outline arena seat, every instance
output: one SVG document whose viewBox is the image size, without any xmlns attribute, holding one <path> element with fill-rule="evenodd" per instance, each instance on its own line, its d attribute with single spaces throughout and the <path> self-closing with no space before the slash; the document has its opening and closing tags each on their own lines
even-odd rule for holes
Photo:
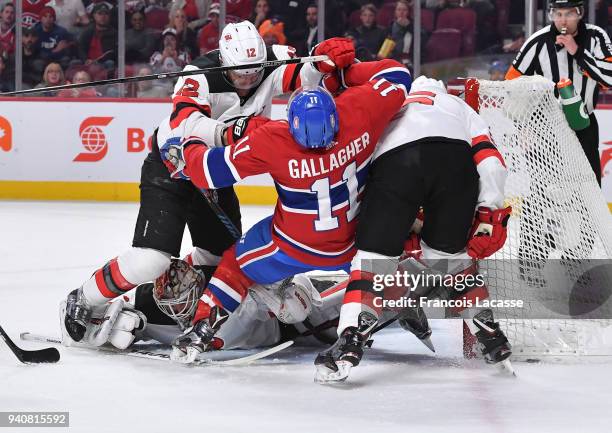
<svg viewBox="0 0 612 433">
<path fill-rule="evenodd" d="M 466 8 L 454 8 L 442 10 L 438 16 L 436 26 L 436 30 L 445 29 L 455 29 L 461 31 L 461 54 L 464 56 L 469 56 L 474 54 L 475 50 L 476 18 L 476 14 L 472 9 Z"/>
<path fill-rule="evenodd" d="M 440 29 L 434 31 L 427 42 L 425 53 L 426 63 L 433 62 L 459 57 L 461 50 L 462 41 L 461 40 L 462 31 L 455 29 Z"/>
</svg>

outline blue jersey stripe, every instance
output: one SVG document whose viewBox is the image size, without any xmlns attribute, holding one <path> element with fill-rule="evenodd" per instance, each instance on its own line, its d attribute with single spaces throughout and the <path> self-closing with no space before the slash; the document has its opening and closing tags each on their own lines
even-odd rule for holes
<svg viewBox="0 0 612 433">
<path fill-rule="evenodd" d="M 208 288 L 217 298 L 222 304 L 223 308 L 230 312 L 234 312 L 238 307 L 241 304 L 233 298 L 227 294 L 220 288 L 209 282 Z"/>
<path fill-rule="evenodd" d="M 405 86 L 407 92 L 409 92 L 411 87 L 412 81 L 411 75 L 408 70 L 395 69 L 397 70 L 386 71 L 382 71 L 373 77 L 379 78 L 383 78 L 392 83 L 397 84 L 401 84 Z"/>
<path fill-rule="evenodd" d="M 275 182 L 275 186 L 281 203 L 287 208 L 305 210 L 318 211 L 318 198 L 316 193 L 305 190 L 300 191 L 296 191 L 285 189 L 279 184 Z M 344 202 L 348 202 L 349 194 L 346 182 L 340 182 L 330 190 L 330 194 L 331 204 L 332 208 Z M 362 189 L 366 182 L 370 164 L 369 162 L 356 172 L 358 186 L 358 190 Z"/>
<path fill-rule="evenodd" d="M 213 185 L 216 188 L 229 186 L 233 184 L 237 181 L 234 177 L 230 169 L 225 160 L 224 152 L 225 148 L 215 148 L 208 150 L 207 165 Z"/>
</svg>

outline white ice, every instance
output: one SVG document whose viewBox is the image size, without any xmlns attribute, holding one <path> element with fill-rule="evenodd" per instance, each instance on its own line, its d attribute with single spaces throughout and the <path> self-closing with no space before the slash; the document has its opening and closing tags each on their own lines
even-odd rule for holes
<svg viewBox="0 0 612 433">
<path fill-rule="evenodd" d="M 362 364 L 353 370 L 348 382 L 337 386 L 324 386 L 313 383 L 313 360 L 316 349 L 286 350 L 274 358 L 246 367 L 190 367 L 60 347 L 62 359 L 57 365 L 22 365 L 0 344 L 0 411 L 70 411 L 71 432 L 138 432 L 195 431 L 208 433 L 273 432 L 375 432 L 523 433 L 570 432 L 604 433 L 612 431 L 612 370 L 610 364 L 562 365 L 516 363 L 517 380 L 498 375 L 496 370 L 480 361 L 465 361 L 461 355 L 460 321 L 438 320 L 432 323 L 436 354 L 432 354 L 411 335 L 395 327 L 381 332 Z M 20 331 L 59 335 L 57 304 L 99 266 L 129 246 L 137 212 L 136 204 L 41 202 L 0 202 L 0 323 L 23 348 L 41 348 L 40 344 L 18 341 Z M 272 211 L 270 207 L 245 207 L 243 211 L 246 228 Z M 190 243 L 186 236 L 182 250 L 187 253 Z M 44 432 L 44 428 L 14 430 Z"/>
</svg>

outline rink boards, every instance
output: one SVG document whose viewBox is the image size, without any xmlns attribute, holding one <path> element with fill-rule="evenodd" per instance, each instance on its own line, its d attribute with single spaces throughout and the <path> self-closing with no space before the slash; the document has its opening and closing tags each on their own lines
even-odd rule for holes
<svg viewBox="0 0 612 433">
<path fill-rule="evenodd" d="M 171 104 L 165 100 L 154 101 L 103 99 L 76 100 L 55 98 L 23 98 L 2 101 L 0 112 L 0 199 L 137 201 L 139 196 L 138 186 L 141 164 L 150 148 L 150 138 L 158 123 L 171 112 Z M 596 110 L 600 129 L 600 150 L 602 159 L 603 191 L 612 210 L 612 105 Z M 277 198 L 269 176 L 263 175 L 243 180 L 236 188 L 243 204 L 272 204 Z M 272 106 L 272 117 L 277 119 L 286 117 L 285 100 L 277 99 Z"/>
</svg>

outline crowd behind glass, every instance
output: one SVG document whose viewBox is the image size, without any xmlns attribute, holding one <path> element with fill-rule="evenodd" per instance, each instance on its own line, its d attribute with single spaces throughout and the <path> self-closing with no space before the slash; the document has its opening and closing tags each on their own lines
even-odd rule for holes
<svg viewBox="0 0 612 433">
<path fill-rule="evenodd" d="M 16 7 L 13 1 L 0 0 L 0 92 L 12 91 L 16 89 L 15 66 L 16 43 L 22 46 L 21 89 L 102 80 L 119 76 L 118 62 L 120 52 L 125 55 L 125 76 L 142 75 L 180 70 L 187 64 L 218 47 L 221 5 L 213 0 L 125 0 L 125 44 L 119 44 L 119 9 L 117 0 L 22 0 L 22 40 L 16 41 Z M 420 0 L 420 38 L 415 38 L 415 0 L 326 0 L 324 37 L 347 36 L 354 39 L 358 58 L 362 60 L 394 58 L 413 70 L 416 62 L 420 72 L 445 80 L 459 76 L 476 76 L 480 78 L 501 79 L 525 39 L 525 0 Z M 267 44 L 286 44 L 295 47 L 299 56 L 307 55 L 318 40 L 318 2 L 311 0 L 225 0 L 225 22 L 248 20 L 254 23 Z M 67 97 L 121 97 L 166 98 L 172 91 L 172 80 L 157 80 L 122 86 L 106 86 L 41 93 L 36 96 Z M 610 32 L 612 19 L 612 0 L 595 0 L 595 15 L 588 20 Z M 536 11 L 536 29 L 546 24 L 546 0 L 532 1 Z M 420 40 L 419 49 L 415 58 L 415 42 Z"/>
</svg>

